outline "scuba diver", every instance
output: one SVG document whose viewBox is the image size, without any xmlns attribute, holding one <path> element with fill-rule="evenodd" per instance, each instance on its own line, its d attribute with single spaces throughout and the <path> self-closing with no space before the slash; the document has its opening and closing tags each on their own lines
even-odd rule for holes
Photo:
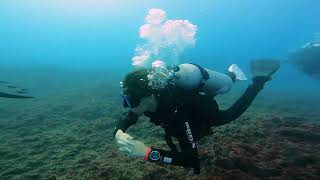
<svg viewBox="0 0 320 180">
<path fill-rule="evenodd" d="M 289 59 L 290 61 L 298 70 L 312 78 L 319 80 L 320 80 L 320 40 L 316 41 L 307 43 L 297 50 L 290 54 Z"/>
<path fill-rule="evenodd" d="M 209 134 L 211 127 L 223 125 L 235 120 L 248 108 L 259 92 L 264 87 L 265 83 L 271 80 L 271 76 L 277 71 L 280 66 L 278 60 L 257 60 L 250 63 L 253 75 L 252 84 L 248 86 L 246 90 L 242 95 L 231 107 L 226 110 L 220 110 L 214 96 L 228 92 L 232 87 L 233 83 L 238 80 L 245 80 L 246 78 L 242 71 L 236 65 L 232 65 L 225 74 L 206 69 L 196 64 L 181 64 L 177 66 L 168 68 L 158 67 L 150 69 L 144 68 L 136 70 L 127 74 L 122 83 L 123 92 L 121 94 L 125 111 L 116 125 L 114 133 L 115 139 L 120 151 L 127 153 L 131 157 L 140 157 L 147 161 L 178 166 L 193 168 L 195 174 L 200 174 L 200 160 L 198 156 L 197 142 L 203 137 Z M 125 133 L 128 128 L 137 122 L 139 116 L 144 115 L 149 117 L 151 122 L 164 128 L 165 132 L 165 139 L 171 150 L 169 151 L 146 145 L 143 142 L 135 140 L 129 134 Z"/>
<path fill-rule="evenodd" d="M 6 93 L 2 92 L 0 92 L 0 97 L 7 98 L 11 98 L 22 99 L 33 98 L 35 97 L 29 96 L 18 95 Z"/>
<path fill-rule="evenodd" d="M 24 88 L 19 88 L 19 87 L 14 85 L 10 85 L 9 82 L 4 81 L 0 81 L 0 84 L 3 84 L 6 88 L 7 89 L 11 89 L 14 91 L 10 92 L 4 92 L 4 90 L 1 90 L 0 93 L 0 97 L 4 98 L 8 98 L 23 99 L 33 98 L 35 97 L 25 95 L 21 95 L 21 94 L 25 94 L 28 93 L 28 90 Z M 2 87 L 1 89 L 3 89 Z"/>
</svg>

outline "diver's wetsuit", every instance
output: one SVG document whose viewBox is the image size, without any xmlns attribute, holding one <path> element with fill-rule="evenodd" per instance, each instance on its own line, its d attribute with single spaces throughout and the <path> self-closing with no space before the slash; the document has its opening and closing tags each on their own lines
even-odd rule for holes
<svg viewBox="0 0 320 180">
<path fill-rule="evenodd" d="M 200 173 L 200 167 L 196 142 L 202 137 L 208 134 L 211 126 L 219 126 L 231 122 L 240 116 L 250 105 L 267 80 L 260 78 L 255 78 L 250 86 L 246 90 L 242 96 L 227 110 L 219 110 L 217 103 L 213 98 L 193 92 L 184 92 L 171 87 L 165 91 L 155 93 L 158 104 L 156 112 L 144 112 L 145 115 L 151 119 L 149 120 L 157 125 L 161 125 L 165 130 L 166 134 L 166 140 L 172 151 L 166 151 L 152 147 L 151 151 L 160 152 L 160 159 L 156 160 L 152 160 L 149 156 L 148 161 L 169 164 L 186 167 L 194 167 L 194 173 Z M 130 111 L 124 113 L 124 114 L 117 124 L 114 133 L 119 129 L 126 131 L 129 127 L 137 122 L 138 116 Z M 179 152 L 172 142 L 172 137 L 178 139 L 181 150 Z"/>
</svg>

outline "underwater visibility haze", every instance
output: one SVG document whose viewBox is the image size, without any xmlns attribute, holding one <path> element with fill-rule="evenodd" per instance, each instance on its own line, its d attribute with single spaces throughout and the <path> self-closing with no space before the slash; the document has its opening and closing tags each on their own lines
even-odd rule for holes
<svg viewBox="0 0 320 180">
<path fill-rule="evenodd" d="M 0 5 L 0 179 L 320 179 L 320 111 L 319 107 L 320 93 L 320 0 L 302 0 L 298 1 L 286 0 L 241 0 L 206 0 L 198 1 L 174 0 L 55 0 L 1 0 Z M 145 161 L 141 158 L 133 158 L 120 151 L 113 134 L 114 129 L 123 112 L 120 83 L 128 72 L 144 67 L 148 68 L 187 63 L 194 63 L 211 70 L 226 73 L 230 65 L 243 71 L 241 81 L 236 81 L 230 91 L 215 97 L 222 110 L 228 108 L 240 97 L 253 78 L 252 72 L 253 60 L 272 60 L 277 68 L 280 61 L 280 67 L 254 100 L 249 109 L 236 120 L 226 125 L 211 128 L 211 133 L 203 138 L 198 143 L 201 173 L 195 175 L 191 169 L 168 165 L 160 165 Z M 164 138 L 165 133 L 162 128 L 150 122 L 147 117 L 141 117 L 127 132 L 135 138 L 149 146 L 169 149 Z M 166 82 L 158 81 L 150 81 L 161 88 Z M 165 73 L 173 73 L 166 69 Z"/>
</svg>

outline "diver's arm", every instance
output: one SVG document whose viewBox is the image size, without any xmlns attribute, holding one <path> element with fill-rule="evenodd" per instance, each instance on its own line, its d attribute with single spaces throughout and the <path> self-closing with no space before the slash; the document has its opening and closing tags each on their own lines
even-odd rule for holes
<svg viewBox="0 0 320 180">
<path fill-rule="evenodd" d="M 169 151 L 158 149 L 154 147 L 149 147 L 146 153 L 145 160 L 158 163 L 167 164 L 178 166 L 194 168 L 194 173 L 199 175 L 200 171 L 200 165 L 196 145 L 193 149 L 191 143 L 189 147 L 185 149 L 181 152 L 173 151 Z M 160 156 L 156 158 L 154 158 L 154 154 L 158 154 Z"/>
<path fill-rule="evenodd" d="M 124 132 L 132 125 L 136 123 L 138 119 L 139 115 L 136 114 L 130 110 L 126 111 L 124 111 L 121 118 L 120 118 L 115 127 L 115 129 L 113 133 L 115 135 L 118 130 L 120 129 Z"/>
<path fill-rule="evenodd" d="M 194 169 L 194 174 L 199 174 L 200 172 L 200 164 L 198 156 L 197 147 L 188 119 L 190 119 L 191 115 L 190 114 L 191 110 L 187 108 L 183 108 L 185 109 L 178 110 L 177 118 L 176 118 L 178 126 L 176 130 L 182 133 L 180 138 L 178 138 L 182 151 L 180 152 L 172 150 L 170 151 L 163 150 L 152 147 L 149 148 L 146 153 L 145 160 L 147 160 L 153 162 L 168 164 L 177 166 L 190 167 Z M 159 158 L 155 159 L 152 156 L 157 154 L 159 154 Z"/>
<path fill-rule="evenodd" d="M 191 142 L 187 139 L 184 138 L 183 140 L 179 140 L 179 143 L 185 144 L 182 151 L 181 152 L 175 151 L 170 151 L 158 149 L 154 147 L 149 147 L 146 153 L 146 155 L 144 159 L 148 161 L 153 162 L 164 164 L 168 164 L 178 166 L 194 168 L 194 173 L 199 175 L 200 171 L 200 164 L 198 156 L 197 147 L 196 143 L 195 142 Z M 186 136 L 188 136 L 187 133 Z"/>
<path fill-rule="evenodd" d="M 147 147 L 143 142 L 135 140 L 130 135 L 125 133 L 120 129 L 116 132 L 115 138 L 119 146 L 119 150 L 128 154 L 129 157 L 139 157 L 143 158 L 148 161 L 153 162 L 173 165 L 187 167 L 193 167 L 196 174 L 200 173 L 200 167 L 197 150 L 197 146 L 193 139 L 192 131 L 189 124 L 187 120 L 190 116 L 185 112 L 181 111 L 182 116 L 178 116 L 177 120 L 177 125 L 176 130 L 182 133 L 180 138 L 179 136 L 179 143 L 182 148 L 182 152 L 161 150 L 154 147 Z M 190 110 L 186 111 L 186 112 L 190 112 Z"/>
<path fill-rule="evenodd" d="M 119 150 L 123 152 L 128 154 L 129 157 L 137 157 L 144 158 L 144 160 L 161 164 L 167 164 L 186 167 L 194 168 L 194 173 L 199 175 L 200 171 L 200 165 L 197 150 L 196 143 L 192 143 L 187 140 L 179 141 L 179 142 L 184 142 L 183 144 L 188 146 L 183 146 L 183 152 L 172 151 L 168 151 L 160 149 L 153 147 L 147 147 L 143 142 L 135 140 L 129 134 L 123 133 L 120 128 L 115 135 L 119 146 Z"/>
<path fill-rule="evenodd" d="M 266 82 L 270 80 L 270 77 L 266 76 L 258 76 L 253 78 L 253 82 L 252 83 L 245 91 L 242 95 L 229 109 L 225 110 L 220 110 L 218 113 L 218 118 L 216 122 L 215 120 L 214 126 L 216 126 L 223 125 L 232 121 L 236 119 L 243 113 L 244 113 L 251 104 L 259 92 L 260 91 L 262 90 L 265 83 Z"/>
</svg>

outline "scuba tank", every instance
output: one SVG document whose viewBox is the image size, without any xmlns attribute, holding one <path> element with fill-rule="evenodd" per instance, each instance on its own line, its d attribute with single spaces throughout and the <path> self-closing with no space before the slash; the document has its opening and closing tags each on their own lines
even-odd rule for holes
<svg viewBox="0 0 320 180">
<path fill-rule="evenodd" d="M 196 64 L 188 63 L 190 64 L 180 64 L 177 71 L 176 71 L 174 76 L 171 81 L 173 83 L 178 87 L 182 88 L 186 90 L 198 90 L 200 93 L 205 94 L 210 96 L 214 96 L 218 94 L 223 94 L 229 92 L 232 88 L 235 80 L 245 80 L 247 79 L 245 75 L 242 71 L 238 66 L 234 64 L 229 67 L 227 74 L 220 73 L 212 70 L 206 69 Z"/>
</svg>

